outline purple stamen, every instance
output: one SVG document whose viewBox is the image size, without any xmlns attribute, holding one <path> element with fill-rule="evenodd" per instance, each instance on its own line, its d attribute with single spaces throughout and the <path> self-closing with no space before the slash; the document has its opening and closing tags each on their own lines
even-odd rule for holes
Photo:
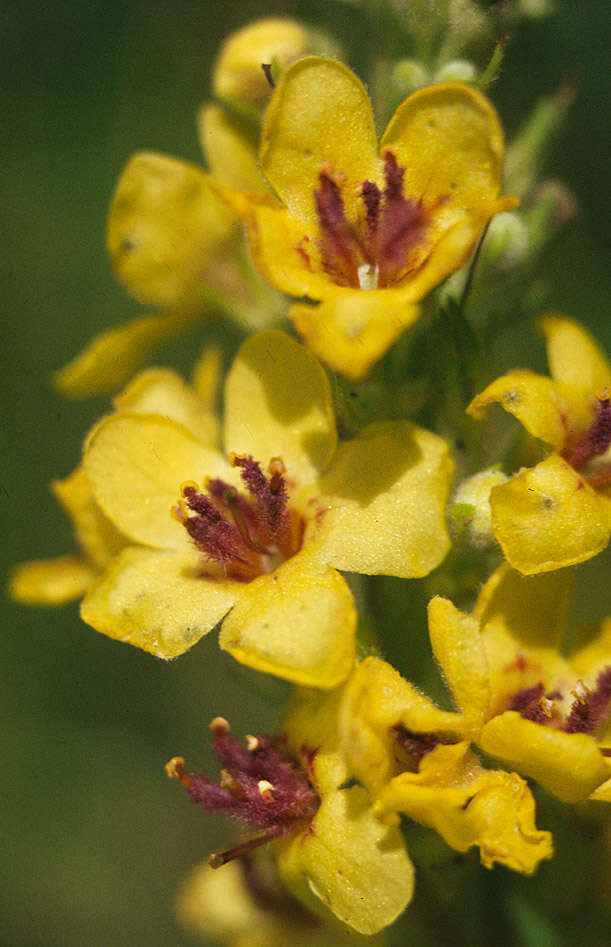
<svg viewBox="0 0 611 947">
<path fill-rule="evenodd" d="M 605 723 L 609 714 L 609 704 L 611 700 L 611 664 L 599 673 L 595 688 L 584 697 L 577 697 L 572 705 L 564 723 L 563 730 L 568 733 L 591 733 Z"/>
<path fill-rule="evenodd" d="M 590 460 L 605 453 L 611 444 L 611 400 L 608 396 L 598 400 L 596 407 L 596 417 L 568 458 L 568 462 L 576 469 L 580 469 Z"/>
</svg>

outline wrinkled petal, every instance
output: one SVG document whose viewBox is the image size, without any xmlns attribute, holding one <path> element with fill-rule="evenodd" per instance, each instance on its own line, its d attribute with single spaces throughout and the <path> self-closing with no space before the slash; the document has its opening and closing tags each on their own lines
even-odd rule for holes
<svg viewBox="0 0 611 947">
<path fill-rule="evenodd" d="M 241 589 L 240 584 L 232 580 L 210 579 L 201 575 L 196 554 L 188 552 L 159 551 L 127 546 L 113 561 L 104 574 L 94 582 L 82 603 L 81 618 L 98 631 L 115 639 L 140 648 L 160 658 L 171 659 L 184 653 L 213 628 L 233 604 Z"/>
<path fill-rule="evenodd" d="M 227 378 L 225 397 L 225 445 L 227 452 L 248 453 L 265 466 L 272 457 L 280 456 L 286 465 L 288 481 L 309 482 L 325 467 L 333 453 L 337 438 L 329 383 L 326 374 L 309 352 L 284 333 L 272 330 L 254 335 L 242 345 Z"/>
<path fill-rule="evenodd" d="M 565 395 L 561 385 L 546 377 L 527 370 L 515 370 L 495 380 L 471 402 L 466 411 L 477 420 L 483 418 L 489 406 L 494 403 L 498 403 L 521 422 L 528 432 L 559 451 L 564 447 L 568 434 L 577 427 L 581 420 L 574 417 L 571 406 Z"/>
<path fill-rule="evenodd" d="M 450 746 L 438 746 L 421 761 L 419 773 L 400 773 L 382 792 L 374 807 L 380 817 L 399 811 L 436 830 L 451 848 L 464 852 L 474 845 L 479 846 L 482 864 L 489 869 L 497 862 L 525 874 L 532 874 L 541 860 L 553 857 L 552 841 L 550 832 L 537 830 L 534 821 L 534 801 L 526 783 L 514 773 L 484 770 L 475 756 L 469 751 L 467 742 Z"/>
<path fill-rule="evenodd" d="M 216 103 L 209 102 L 204 104 L 197 114 L 197 122 L 201 146 L 206 157 L 212 174 L 221 183 L 242 191 L 266 193 L 267 189 L 257 163 L 257 137 L 252 128 L 242 119 Z M 264 80 L 262 70 L 258 67 Z"/>
<path fill-rule="evenodd" d="M 195 392 L 180 375 L 170 369 L 152 368 L 141 373 L 131 383 L 114 401 L 117 411 L 147 414 L 154 414 L 173 419 L 184 427 L 206 445 L 215 446 L 219 443 L 219 422 L 217 416 L 205 407 L 202 401 Z"/>
<path fill-rule="evenodd" d="M 139 543 L 162 548 L 184 548 L 189 541 L 185 528 L 171 517 L 171 510 L 180 498 L 180 484 L 188 480 L 200 483 L 206 477 L 218 477 L 237 483 L 236 473 L 218 451 L 205 446 L 173 420 L 153 415 L 123 414 L 119 413 L 102 421 L 90 434 L 84 455 L 84 468 L 96 501 L 109 518 L 123 533 Z"/>
<path fill-rule="evenodd" d="M 356 76 L 340 62 L 322 57 L 306 57 L 293 64 L 280 78 L 265 118 L 260 155 L 261 168 L 269 182 L 294 216 L 308 222 L 312 229 L 317 223 L 314 201 L 320 167 L 327 162 L 337 171 L 346 176 L 345 194 L 348 215 L 353 217 L 359 198 L 357 186 L 378 171 L 377 142 L 370 102 L 365 88 Z"/>
<path fill-rule="evenodd" d="M 308 831 L 292 840 L 279 851 L 278 862 L 281 874 L 290 889 L 315 910 L 317 898 L 330 909 L 336 917 L 362 934 L 371 935 L 392 923 L 410 902 L 414 885 L 414 871 L 398 828 L 385 826 L 373 817 L 368 795 L 362 787 L 356 787 L 330 792 L 324 799 Z"/>
<path fill-rule="evenodd" d="M 342 577 L 332 569 L 327 569 L 311 562 L 305 553 L 301 553 L 288 560 L 272 573 L 255 579 L 241 588 L 240 599 L 223 624 L 219 640 L 220 646 L 242 663 L 261 671 L 310 687 L 331 688 L 342 682 L 353 667 L 355 655 L 356 612 L 351 593 Z"/>
<path fill-rule="evenodd" d="M 358 290 L 349 290 L 327 299 L 316 306 L 297 304 L 290 308 L 289 315 L 298 331 L 310 349 L 326 364 L 334 370 L 353 380 L 359 380 L 365 376 L 373 364 L 382 357 L 402 332 L 416 321 L 420 313 L 418 305 L 405 303 L 401 290 L 391 291 L 385 289 L 365 292 Z"/>
<path fill-rule="evenodd" d="M 206 268 L 218 248 L 230 235 L 234 225 L 234 217 L 209 186 L 207 177 L 200 169 L 174 158 L 153 152 L 143 152 L 133 156 L 122 173 L 112 201 L 108 222 L 107 246 L 118 277 L 132 295 L 143 303 L 170 308 L 195 297 L 195 286 L 203 280 Z"/>
<path fill-rule="evenodd" d="M 435 84 L 416 92 L 400 105 L 390 122 L 381 142 L 381 150 L 391 148 L 401 166 L 405 166 L 405 194 L 432 202 L 444 197 L 449 199 L 438 212 L 444 228 L 457 220 L 463 211 L 482 201 L 496 197 L 500 186 L 504 148 L 503 132 L 494 109 L 487 99 L 471 87 L 457 84 Z"/>
<path fill-rule="evenodd" d="M 437 596 L 428 603 L 429 634 L 433 652 L 442 669 L 464 721 L 463 735 L 473 737 L 478 733 L 486 718 L 490 702 L 490 688 L 487 658 L 481 640 L 478 622 L 470 616 L 460 612 L 448 599 Z"/>
<path fill-rule="evenodd" d="M 552 377 L 560 381 L 589 393 L 591 398 L 606 387 L 611 385 L 611 367 L 608 360 L 587 331 L 579 323 L 557 314 L 549 314 L 540 319 L 539 324 L 546 338 L 548 360 Z"/>
<path fill-rule="evenodd" d="M 388 782 L 396 766 L 396 735 L 393 728 L 401 724 L 414 733 L 458 733 L 462 727 L 462 715 L 441 710 L 409 684 L 391 665 L 376 657 L 370 657 L 358 665 L 346 683 L 340 705 L 339 722 L 340 745 L 352 773 L 374 796 Z"/>
<path fill-rule="evenodd" d="M 440 438 L 406 421 L 389 421 L 370 424 L 352 441 L 341 445 L 317 489 L 322 517 L 320 532 L 313 541 L 321 559 L 344 571 L 372 574 L 382 573 L 403 577 L 424 576 L 442 561 L 450 545 L 445 523 L 444 512 L 453 472 L 447 444 Z"/>
<path fill-rule="evenodd" d="M 524 470 L 506 483 L 493 488 L 490 495 L 493 529 L 507 559 L 514 567 L 524 574 L 544 572 L 585 561 L 603 550 L 608 544 L 611 531 L 611 500 L 593 490 L 569 464 L 556 455 L 552 455 L 535 467 Z"/>
<path fill-rule="evenodd" d="M 534 779 L 564 802 L 575 803 L 585 800 L 609 775 L 608 762 L 599 750 L 593 737 L 582 733 L 568 733 L 547 727 L 523 718 L 516 711 L 509 711 L 493 718 L 484 726 L 479 741 L 480 746 L 491 755 Z"/>
<path fill-rule="evenodd" d="M 127 382 L 162 342 L 174 335 L 185 331 L 195 318 L 195 314 L 171 313 L 167 315 L 146 316 L 99 334 L 71 361 L 53 376 L 53 386 L 66 397 L 79 398 L 115 391 Z"/>
<path fill-rule="evenodd" d="M 86 558 L 96 570 L 103 569 L 113 556 L 126 545 L 126 540 L 105 515 L 95 501 L 88 481 L 82 467 L 78 467 L 73 473 L 63 480 L 51 483 L 53 492 L 72 520 L 77 540 Z"/>
<path fill-rule="evenodd" d="M 21 563 L 13 570 L 9 583 L 9 595 L 15 600 L 26 605 L 41 606 L 57 606 L 74 600 L 84 595 L 94 578 L 96 573 L 92 566 L 79 556 L 67 555 L 55 558 L 37 560 Z"/>
</svg>

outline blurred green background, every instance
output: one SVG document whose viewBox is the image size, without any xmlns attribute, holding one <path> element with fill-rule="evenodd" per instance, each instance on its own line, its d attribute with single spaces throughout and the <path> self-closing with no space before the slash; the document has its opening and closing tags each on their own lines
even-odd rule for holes
<svg viewBox="0 0 611 947">
<path fill-rule="evenodd" d="M 104 249 L 105 215 L 115 180 L 129 155 L 138 149 L 157 149 L 198 161 L 193 113 L 207 91 L 211 63 L 223 35 L 254 17 L 279 12 L 336 29 L 358 66 L 359 46 L 368 36 L 358 12 L 343 3 L 321 2 L 213 4 L 194 0 L 97 0 L 22 4 L 9 0 L 3 6 L 3 205 L 4 341 L 2 346 L 4 394 L 2 504 L 4 520 L 4 575 L 15 561 L 69 552 L 72 538 L 65 518 L 47 491 L 50 479 L 65 476 L 78 461 L 82 436 L 107 405 L 103 400 L 67 403 L 51 391 L 48 377 L 98 331 L 139 311 L 115 283 Z M 4 601 L 3 605 L 2 856 L 0 943 L 16 947 L 114 947 L 119 944 L 179 947 L 196 942 L 175 923 L 172 905 L 179 879 L 214 847 L 228 843 L 227 827 L 208 824 L 163 773 L 163 763 L 178 752 L 199 767 L 209 762 L 207 723 L 217 713 L 230 717 L 236 731 L 271 729 L 285 691 L 282 685 L 246 671 L 220 654 L 212 635 L 175 663 L 167 664 L 96 634 L 80 622 L 76 605 L 54 611 L 30 610 Z M 577 81 L 578 95 L 548 172 L 567 181 L 577 196 L 581 213 L 547 252 L 541 272 L 550 305 L 581 319 L 611 348 L 607 293 L 609 195 L 606 143 L 609 108 L 608 54 L 610 17 L 609 0 L 563 1 L 550 18 L 521 24 L 508 48 L 504 70 L 492 93 L 510 135 L 539 94 L 552 93 L 566 76 Z M 200 346 L 196 335 L 167 355 L 187 365 Z M 524 361 L 529 360 L 533 335 L 523 337 Z"/>
</svg>

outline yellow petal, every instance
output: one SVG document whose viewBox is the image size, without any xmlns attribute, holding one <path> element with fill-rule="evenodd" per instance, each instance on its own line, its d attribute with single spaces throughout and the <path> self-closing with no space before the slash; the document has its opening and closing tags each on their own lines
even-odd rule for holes
<svg viewBox="0 0 611 947">
<path fill-rule="evenodd" d="M 547 575 L 524 577 L 504 564 L 498 568 L 488 580 L 480 592 L 473 614 L 484 629 L 494 626 L 502 626 L 514 636 L 516 641 L 527 647 L 546 647 L 556 650 L 561 644 L 566 628 L 566 621 L 574 583 L 573 573 L 551 573 Z"/>
<path fill-rule="evenodd" d="M 493 488 L 490 495 L 493 529 L 507 559 L 514 567 L 524 574 L 543 572 L 585 561 L 607 547 L 611 530 L 611 500 L 593 490 L 569 464 L 556 455 L 552 455 L 535 467 L 525 470 L 506 483 Z"/>
<path fill-rule="evenodd" d="M 166 316 L 146 316 L 99 334 L 76 357 L 53 376 L 53 386 L 67 397 L 80 398 L 114 391 L 126 383 L 162 342 L 174 335 L 185 331 L 195 317 L 180 313 L 172 313 Z"/>
<path fill-rule="evenodd" d="M 76 537 L 85 557 L 93 568 L 98 571 L 104 568 L 111 558 L 126 545 L 126 540 L 104 514 L 95 501 L 89 484 L 82 467 L 79 467 L 69 476 L 63 480 L 51 483 L 53 492 L 73 521 Z"/>
<path fill-rule="evenodd" d="M 370 657 L 358 665 L 345 684 L 339 710 L 339 729 L 341 750 L 348 762 L 350 771 L 374 796 L 386 784 L 396 768 L 396 737 L 393 729 L 400 724 L 415 733 L 458 733 L 462 727 L 462 717 L 458 714 L 442 711 L 413 687 L 390 665 L 378 658 Z"/>
<path fill-rule="evenodd" d="M 487 99 L 471 87 L 458 84 L 435 84 L 416 92 L 400 105 L 388 126 L 381 143 L 381 149 L 390 148 L 401 165 L 405 166 L 404 191 L 407 196 L 431 202 L 443 197 L 450 198 L 439 212 L 444 228 L 457 221 L 464 211 L 481 201 L 495 198 L 500 187 L 504 146 L 503 133 L 495 110 Z"/>
<path fill-rule="evenodd" d="M 219 421 L 215 414 L 208 409 L 190 386 L 175 372 L 170 369 L 152 368 L 139 374 L 123 392 L 113 400 L 117 410 L 126 412 L 161 415 L 175 420 L 206 445 L 215 446 L 219 443 Z"/>
<path fill-rule="evenodd" d="M 223 369 L 222 351 L 218 345 L 206 345 L 200 355 L 192 369 L 192 386 L 201 401 L 205 404 L 207 408 L 213 411 L 217 405 L 220 387 L 220 381 Z"/>
<path fill-rule="evenodd" d="M 284 897 L 270 857 L 259 856 L 251 867 L 260 879 L 269 898 L 259 896 L 247 877 L 240 859 L 227 863 L 221 871 L 213 869 L 206 862 L 199 865 L 189 875 L 179 894 L 177 907 L 180 921 L 200 937 L 213 937 L 229 947 L 335 947 L 384 947 L 385 941 L 383 936 L 365 939 L 331 919 L 331 923 L 326 923 L 309 912 L 295 909 L 296 905 L 289 897 Z"/>
<path fill-rule="evenodd" d="M 482 637 L 489 668 L 491 692 L 490 716 L 505 711 L 513 695 L 544 680 L 549 690 L 568 682 L 574 682 L 575 676 L 559 651 L 566 629 L 566 621 L 573 585 L 572 572 L 559 571 L 524 577 L 505 564 L 495 571 L 482 590 L 475 607 L 474 616 L 480 624 Z"/>
<path fill-rule="evenodd" d="M 507 411 L 515 416 L 533 436 L 542 440 L 557 450 L 561 450 L 566 442 L 567 435 L 575 426 L 570 405 L 561 386 L 549 378 L 527 370 L 515 370 L 497 379 L 493 382 L 471 402 L 466 411 L 477 420 L 483 418 L 489 406 L 494 403 L 499 403 Z"/>
<path fill-rule="evenodd" d="M 262 63 L 275 65 L 282 70 L 290 63 L 307 52 L 309 44 L 308 32 L 297 22 L 285 17 L 271 17 L 256 20 L 230 35 L 223 45 L 213 70 L 212 83 L 215 94 L 222 97 L 244 101 L 258 108 L 263 108 L 271 94 L 270 86 L 261 67 Z"/>
<path fill-rule="evenodd" d="M 297 297 L 307 296 L 313 299 L 319 299 L 336 290 L 335 284 L 321 267 L 317 245 L 317 228 L 313 229 L 278 204 L 242 200 L 239 211 L 247 223 L 250 248 L 255 263 L 262 274 L 271 284 L 282 292 Z"/>
<path fill-rule="evenodd" d="M 346 782 L 351 775 L 346 758 L 341 750 L 338 732 L 338 715 L 345 686 L 329 690 L 321 690 L 310 688 L 298 688 L 281 718 L 279 729 L 282 739 L 286 741 L 287 752 L 300 762 L 309 775 L 310 780 L 316 791 L 321 797 Z"/>
<path fill-rule="evenodd" d="M 240 584 L 231 580 L 204 578 L 199 572 L 197 555 L 191 552 L 179 553 L 127 547 L 111 564 L 104 574 L 92 585 L 81 606 L 81 619 L 98 631 L 120 641 L 134 645 L 160 658 L 171 659 L 185 652 L 216 625 L 231 606 L 240 590 Z"/>
<path fill-rule="evenodd" d="M 324 362 L 335 371 L 353 380 L 359 380 L 365 376 L 373 364 L 381 358 L 403 330 L 413 324 L 421 312 L 417 305 L 405 303 L 402 290 L 374 290 L 368 291 L 345 289 L 345 291 L 332 296 L 316 306 L 301 304 L 292 305 L 289 315 L 308 347 Z"/>
<path fill-rule="evenodd" d="M 590 800 L 605 802 L 611 802 L 611 776 L 605 782 L 598 786 L 588 798 Z"/>
<path fill-rule="evenodd" d="M 282 332 L 271 330 L 254 335 L 242 345 L 227 378 L 225 397 L 225 444 L 227 451 L 250 454 L 265 466 L 271 457 L 280 456 L 285 463 L 288 481 L 309 482 L 325 467 L 335 448 L 336 433 L 329 382 L 322 368 L 307 350 Z"/>
<path fill-rule="evenodd" d="M 478 744 L 489 754 L 536 780 L 550 792 L 566 803 L 576 803 L 585 800 L 593 790 L 609 777 L 608 766 L 593 737 L 582 733 L 566 733 L 523 718 L 516 711 L 509 711 L 493 718 L 484 726 Z"/>
<path fill-rule="evenodd" d="M 362 934 L 371 935 L 392 923 L 412 899 L 414 883 L 414 871 L 398 828 L 385 826 L 373 817 L 366 790 L 356 787 L 335 791 L 326 795 L 308 831 L 283 845 L 279 853 L 279 870 L 290 889 L 315 910 L 317 898 L 330 909 L 336 917 Z"/>
<path fill-rule="evenodd" d="M 19 564 L 13 571 L 9 583 L 9 595 L 15 600 L 26 605 L 41 606 L 57 606 L 71 601 L 84 595 L 95 576 L 95 571 L 82 557 L 67 555 L 56 558 L 35 560 Z"/>
<path fill-rule="evenodd" d="M 372 423 L 353 440 L 340 446 L 328 471 L 320 481 L 317 491 L 323 516 L 319 535 L 314 539 L 320 559 L 344 571 L 410 577 L 424 576 L 441 562 L 449 547 L 444 512 L 453 472 L 447 444 L 440 438 L 406 421 L 390 421 Z"/>
<path fill-rule="evenodd" d="M 356 612 L 350 591 L 342 577 L 332 569 L 321 568 L 301 553 L 288 560 L 271 574 L 260 577 L 242 586 L 240 599 L 222 626 L 219 642 L 235 659 L 257 670 L 272 674 L 302 685 L 326 689 L 337 686 L 352 669 L 355 658 Z"/>
<path fill-rule="evenodd" d="M 198 112 L 197 121 L 201 147 L 206 157 L 212 174 L 221 183 L 238 190 L 257 193 L 266 193 L 268 189 L 257 163 L 257 138 L 244 121 L 216 103 L 205 103 Z M 259 65 L 259 71 L 266 83 L 263 73 Z"/>
<path fill-rule="evenodd" d="M 230 235 L 234 225 L 234 217 L 226 206 L 218 200 L 204 173 L 194 166 L 161 154 L 144 152 L 132 157 L 122 174 L 112 201 L 108 223 L 107 245 L 118 277 L 130 292 L 142 302 L 169 308 L 180 305 L 188 300 L 197 302 L 196 287 L 203 282 L 207 265 L 218 248 Z"/>
<path fill-rule="evenodd" d="M 546 338 L 548 360 L 552 376 L 560 381 L 590 393 L 591 399 L 597 393 L 611 385 L 611 365 L 590 334 L 578 323 L 559 314 L 549 314 L 541 318 L 539 324 Z"/>
<path fill-rule="evenodd" d="M 583 678 L 587 676 L 595 679 L 599 671 L 611 662 L 611 616 L 603 621 L 599 632 L 593 640 L 571 656 L 571 665 L 578 676 Z"/>
<path fill-rule="evenodd" d="M 84 458 L 84 468 L 96 501 L 112 522 L 126 535 L 140 543 L 163 548 L 184 548 L 189 542 L 185 528 L 171 516 L 171 510 L 180 499 L 180 484 L 189 479 L 201 484 L 205 477 L 218 477 L 238 483 L 236 473 L 219 453 L 198 441 L 184 428 L 170 419 L 158 416 L 119 413 L 102 421 L 89 436 Z"/>
<path fill-rule="evenodd" d="M 478 622 L 470 616 L 460 612 L 448 599 L 437 596 L 428 603 L 429 634 L 432 648 L 464 719 L 464 736 L 475 737 L 484 723 L 490 702 L 490 688 L 487 659 L 481 640 Z"/>
<path fill-rule="evenodd" d="M 488 221 L 496 214 L 515 209 L 517 205 L 516 198 L 500 198 L 495 200 L 484 201 L 461 213 L 456 221 L 445 229 L 443 209 L 434 215 L 431 227 L 433 244 L 430 251 L 417 270 L 409 272 L 397 282 L 397 287 L 403 291 L 406 303 L 420 300 L 444 280 L 467 262 Z"/>
<path fill-rule="evenodd" d="M 417 773 L 405 772 L 394 778 L 381 793 L 374 808 L 381 818 L 397 810 L 436 830 L 452 848 L 464 852 L 474 845 L 479 847 L 482 864 L 489 869 L 497 862 L 525 874 L 532 874 L 541 860 L 552 857 L 551 833 L 536 829 L 534 818 L 534 801 L 526 783 L 514 773 L 484 770 L 477 759 L 468 749 L 468 742 L 449 746 L 440 745 L 424 757 Z"/>
<path fill-rule="evenodd" d="M 370 102 L 364 87 L 355 75 L 340 62 L 322 57 L 306 57 L 292 64 L 281 77 L 267 111 L 263 128 L 260 161 L 263 172 L 292 215 L 308 223 L 312 230 L 318 225 L 313 196 L 319 185 L 318 177 L 321 165 L 328 162 L 334 170 L 346 176 L 346 183 L 343 190 L 348 216 L 353 218 L 359 196 L 357 185 L 376 174 L 378 165 L 377 143 Z"/>
</svg>

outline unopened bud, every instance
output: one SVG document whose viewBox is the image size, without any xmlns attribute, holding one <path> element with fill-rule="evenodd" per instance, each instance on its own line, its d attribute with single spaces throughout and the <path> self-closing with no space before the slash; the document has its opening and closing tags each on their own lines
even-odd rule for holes
<svg viewBox="0 0 611 947">
<path fill-rule="evenodd" d="M 474 64 L 468 60 L 464 59 L 454 59 L 444 64 L 438 71 L 435 76 L 435 82 L 460 82 L 467 83 L 472 82 L 476 79 L 477 72 Z"/>
<path fill-rule="evenodd" d="M 308 33 L 300 24 L 287 18 L 266 18 L 251 23 L 231 35 L 222 48 L 214 69 L 212 83 L 215 94 L 220 97 L 244 103 L 259 109 L 263 108 L 271 96 L 272 89 L 262 68 L 263 63 L 272 67 L 272 74 L 283 71 L 290 63 L 309 52 L 310 46 Z"/>
<path fill-rule="evenodd" d="M 493 467 L 472 476 L 465 480 L 458 488 L 455 495 L 452 510 L 452 516 L 459 531 L 468 538 L 471 543 L 479 548 L 484 548 L 494 543 L 494 537 L 491 520 L 490 493 L 493 487 L 506 482 L 508 478 L 500 469 Z"/>
</svg>

